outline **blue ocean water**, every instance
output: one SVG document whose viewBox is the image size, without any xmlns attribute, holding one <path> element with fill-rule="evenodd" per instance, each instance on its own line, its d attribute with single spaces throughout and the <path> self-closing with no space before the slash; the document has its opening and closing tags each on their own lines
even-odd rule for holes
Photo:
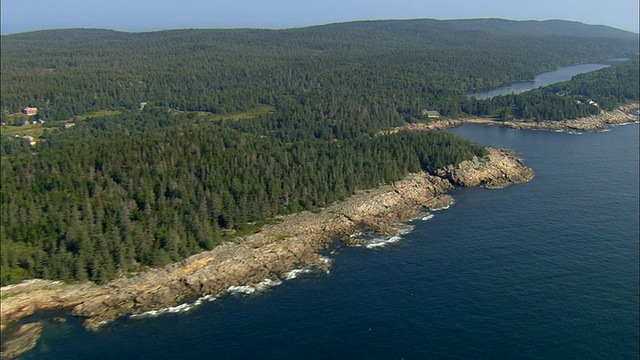
<svg viewBox="0 0 640 360">
<path fill-rule="evenodd" d="M 451 193 L 457 203 L 447 210 L 434 212 L 434 218 L 410 222 L 416 227 L 397 242 L 374 249 L 341 247 L 330 255 L 333 265 L 329 274 L 321 272 L 302 275 L 258 295 L 224 297 L 180 314 L 171 314 L 145 319 L 122 318 L 95 334 L 82 330 L 78 319 L 71 318 L 62 325 L 47 320 L 43 336 L 36 349 L 25 355 L 25 359 L 421 359 L 433 358 L 454 359 L 510 358 L 535 359 L 638 359 L 638 341 L 639 135 L 638 124 L 613 128 L 610 132 L 577 135 L 538 131 L 519 131 L 497 127 L 465 126 L 451 131 L 481 144 L 513 148 L 537 174 L 531 182 L 495 190 L 479 188 L 462 189 Z"/>
</svg>

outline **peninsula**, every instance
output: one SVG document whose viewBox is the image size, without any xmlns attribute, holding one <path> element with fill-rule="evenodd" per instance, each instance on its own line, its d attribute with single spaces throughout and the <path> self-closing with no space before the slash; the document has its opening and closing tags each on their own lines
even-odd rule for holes
<svg viewBox="0 0 640 360">
<path fill-rule="evenodd" d="M 501 187 L 530 180 L 534 172 L 525 166 L 512 152 L 488 147 L 488 155 L 438 170 L 436 177 L 425 172 L 411 174 L 403 180 L 371 190 L 359 192 L 353 196 L 317 212 L 303 212 L 282 217 L 282 222 L 266 226 L 259 232 L 221 245 L 212 250 L 194 255 L 183 261 L 141 273 L 131 277 L 123 277 L 104 285 L 90 283 L 66 284 L 58 281 L 34 280 L 1 288 L 2 306 L 0 316 L 2 328 L 20 335 L 27 334 L 25 341 L 35 344 L 36 339 L 28 329 L 39 329 L 39 325 L 23 325 L 14 331 L 6 327 L 41 310 L 70 309 L 70 314 L 86 318 L 85 327 L 90 330 L 98 330 L 101 325 L 119 316 L 140 313 L 172 306 L 188 298 L 220 295 L 233 286 L 254 286 L 266 280 L 280 281 L 292 270 L 312 266 L 326 269 L 330 264 L 323 259 L 322 252 L 332 245 L 332 239 L 339 238 L 348 241 L 351 235 L 365 228 L 380 234 L 391 235 L 398 223 L 415 217 L 425 210 L 450 206 L 454 200 L 446 193 L 458 186 L 472 186 Z M 5 348 L 5 353 L 14 353 L 11 348 Z M 9 347 L 20 342 L 5 343 Z"/>
<path fill-rule="evenodd" d="M 638 122 L 638 114 L 640 110 L 640 103 L 636 102 L 632 104 L 620 106 L 612 111 L 603 111 L 599 114 L 581 118 L 568 120 L 526 121 L 522 120 L 502 121 L 494 119 L 480 118 L 467 118 L 438 120 L 427 123 L 417 123 L 409 124 L 386 131 L 380 133 L 383 134 L 392 134 L 402 130 L 419 131 L 439 130 L 461 126 L 467 124 L 475 124 L 491 126 L 498 126 L 521 130 L 543 130 L 552 131 L 575 132 L 581 131 L 590 132 L 606 131 L 610 126 L 623 125 L 627 123 Z"/>
<path fill-rule="evenodd" d="M 558 130 L 603 129 L 607 123 L 632 121 L 631 110 L 620 110 L 619 120 L 603 119 L 619 105 L 637 101 L 637 33 L 564 21 L 514 21 L 487 19 L 441 21 L 426 19 L 399 21 L 367 21 L 271 31 L 252 29 L 159 31 L 151 33 L 127 33 L 97 29 L 69 29 L 2 35 L 1 147 L 0 274 L 4 357 L 27 350 L 43 328 L 28 324 L 30 314 L 55 308 L 85 319 L 85 328 L 96 329 L 119 316 L 144 314 L 241 289 L 248 291 L 279 282 L 308 267 L 326 269 L 331 265 L 322 255 L 332 247 L 358 243 L 352 235 L 362 230 L 392 235 L 398 224 L 423 210 L 445 207 L 452 201 L 446 193 L 458 186 L 497 188 L 530 179 L 533 173 L 507 150 L 488 149 L 447 132 L 402 130 L 431 130 L 472 123 Z M 466 97 L 467 93 L 515 81 L 531 80 L 538 73 L 571 64 L 602 63 L 617 58 L 629 59 L 572 80 L 526 93 L 483 100 Z"/>
</svg>

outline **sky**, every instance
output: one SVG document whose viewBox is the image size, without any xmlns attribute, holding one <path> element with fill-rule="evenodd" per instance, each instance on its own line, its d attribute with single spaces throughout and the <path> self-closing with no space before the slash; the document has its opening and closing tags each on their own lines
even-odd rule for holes
<svg viewBox="0 0 640 360">
<path fill-rule="evenodd" d="M 146 31 L 183 28 L 287 28 L 356 20 L 425 18 L 444 19 L 477 18 L 493 17 L 517 20 L 536 20 L 561 19 L 608 26 L 639 33 L 639 0 L 321 0 L 100 0 L 0 0 L 1 33 L 5 34 L 43 29 L 84 27 L 91 28 L 105 28 L 124 31 Z"/>
</svg>

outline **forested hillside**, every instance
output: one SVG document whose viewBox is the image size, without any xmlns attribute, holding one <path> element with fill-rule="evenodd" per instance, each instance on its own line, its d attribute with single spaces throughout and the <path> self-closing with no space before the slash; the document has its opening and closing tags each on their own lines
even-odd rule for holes
<svg viewBox="0 0 640 360">
<path fill-rule="evenodd" d="M 484 153 L 482 148 L 446 133 L 403 133 L 373 138 L 357 137 L 348 140 L 328 141 L 317 139 L 311 134 L 305 139 L 292 142 L 282 139 L 275 132 L 271 136 L 242 131 L 242 122 L 199 123 L 186 117 L 176 117 L 161 108 L 129 112 L 118 118 L 91 119 L 67 130 L 47 135 L 35 154 L 30 150 L 2 155 L 2 241 L 1 266 L 3 283 L 14 282 L 26 277 L 105 281 L 114 277 L 118 271 L 136 270 L 142 266 L 159 266 L 205 249 L 210 249 L 223 239 L 222 229 L 242 229 L 253 222 L 266 220 L 276 215 L 321 207 L 352 194 L 357 189 L 369 188 L 403 178 L 408 172 L 434 169 Z"/>
<path fill-rule="evenodd" d="M 532 80 L 537 73 L 570 64 L 601 61 L 614 57 L 638 57 L 637 35 L 605 27 L 566 22 L 519 22 L 499 20 L 475 20 L 455 21 L 413 20 L 409 21 L 379 21 L 347 23 L 288 30 L 182 30 L 142 33 L 124 33 L 112 31 L 83 29 L 44 31 L 2 36 L 1 95 L 3 119 L 27 106 L 39 107 L 41 118 L 48 120 L 67 119 L 79 114 L 108 109 L 132 108 L 145 101 L 181 110 L 195 110 L 223 113 L 253 108 L 259 104 L 291 106 L 322 121 L 368 117 L 397 125 L 408 114 L 416 115 L 424 107 L 436 110 L 445 115 L 459 115 L 467 92 L 495 86 L 512 81 Z"/>
<path fill-rule="evenodd" d="M 638 57 L 594 72 L 576 75 L 573 79 L 532 90 L 519 94 L 498 96 L 485 100 L 472 101 L 473 105 L 468 112 L 475 115 L 490 115 L 498 113 L 499 118 L 503 120 L 515 119 L 532 120 L 558 120 L 573 119 L 597 114 L 602 110 L 612 111 L 620 104 L 640 99 L 640 66 Z"/>
<path fill-rule="evenodd" d="M 377 137 L 381 130 L 424 119 L 421 109 L 437 110 L 444 115 L 472 114 L 492 105 L 467 99 L 466 92 L 513 81 L 532 79 L 536 73 L 569 64 L 606 60 L 612 57 L 638 57 L 637 36 L 618 30 L 565 22 L 514 22 L 499 20 L 440 21 L 418 20 L 348 23 L 289 30 L 181 30 L 146 33 L 127 33 L 89 29 L 44 31 L 2 36 L 1 91 L 3 132 L 1 150 L 0 281 L 3 285 L 34 277 L 105 282 L 121 273 L 178 260 L 219 243 L 232 231 L 248 231 L 280 214 L 316 209 L 364 189 L 400 179 L 410 172 L 430 170 L 483 154 L 483 148 L 446 133 L 403 133 Z M 587 77 L 561 91 L 591 91 L 593 97 L 602 96 Z M 21 135 L 22 128 L 37 131 L 35 144 L 5 135 L 5 129 Z M 17 114 L 26 106 L 38 107 L 38 114 L 30 117 Z M 46 122 L 20 127 L 16 123 L 37 118 Z M 609 99 L 605 105 L 629 96 L 625 94 Z"/>
</svg>

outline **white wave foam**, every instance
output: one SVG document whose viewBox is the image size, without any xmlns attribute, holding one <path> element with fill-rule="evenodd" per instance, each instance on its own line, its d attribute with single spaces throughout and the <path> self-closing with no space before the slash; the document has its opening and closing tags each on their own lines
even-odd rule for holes
<svg viewBox="0 0 640 360">
<path fill-rule="evenodd" d="M 283 282 L 277 278 L 276 280 L 270 279 L 266 279 L 258 283 L 253 285 L 231 286 L 226 291 L 231 294 L 240 294 L 249 295 L 254 293 L 259 292 L 265 291 L 275 286 L 281 285 Z"/>
<path fill-rule="evenodd" d="M 311 273 L 313 269 L 306 267 L 307 268 L 295 269 L 294 269 L 285 274 L 284 279 L 285 280 L 291 280 L 297 278 L 299 275 Z"/>
<path fill-rule="evenodd" d="M 391 237 L 387 239 L 381 238 L 383 239 L 375 239 L 370 243 L 365 245 L 365 247 L 369 249 L 388 246 L 387 245 L 399 242 L 402 238 L 400 235 L 396 235 Z"/>
<path fill-rule="evenodd" d="M 202 303 L 206 301 L 209 302 L 213 301 L 217 299 L 215 296 L 211 295 L 206 295 L 206 296 L 199 298 L 194 302 L 194 306 L 198 306 L 202 304 Z"/>
<path fill-rule="evenodd" d="M 635 124 L 639 123 L 639 121 L 628 121 L 630 122 L 626 122 L 615 124 L 610 125 L 612 126 L 624 126 L 628 125 Z"/>
<path fill-rule="evenodd" d="M 399 228 L 398 234 L 403 235 L 407 234 L 414 230 L 415 228 L 415 226 L 413 225 L 406 225 L 406 224 L 401 228 Z"/>
<path fill-rule="evenodd" d="M 251 286 L 245 285 L 243 286 L 230 286 L 227 290 L 227 292 L 234 294 L 244 294 L 248 295 L 254 293 L 257 289 Z"/>
<path fill-rule="evenodd" d="M 436 208 L 430 210 L 432 211 L 437 211 L 446 210 L 450 208 L 450 205 L 446 205 L 446 206 L 440 208 Z"/>
<path fill-rule="evenodd" d="M 255 287 L 257 291 L 263 291 L 275 286 L 281 285 L 283 283 L 282 281 L 278 279 L 274 280 L 270 279 L 266 279 L 261 282 L 257 284 L 256 285 Z"/>
<path fill-rule="evenodd" d="M 134 314 L 129 317 L 131 318 L 139 318 L 156 317 L 165 314 L 186 312 L 191 310 L 206 301 L 212 301 L 216 300 L 216 297 L 209 295 L 197 299 L 197 300 L 192 303 L 184 303 L 173 307 L 169 307 L 157 310 L 153 310 L 149 311 L 139 314 Z"/>
<path fill-rule="evenodd" d="M 429 213 L 427 214 L 420 219 L 423 221 L 427 221 L 435 217 L 436 216 L 430 213 Z"/>
<path fill-rule="evenodd" d="M 377 237 L 369 235 L 360 236 L 359 238 L 360 242 L 351 246 L 357 247 L 364 247 L 370 249 L 382 247 L 395 243 L 399 242 L 402 238 L 402 236 L 412 231 L 416 226 L 405 224 L 398 224 L 395 229 L 396 233 L 395 235 L 388 237 Z M 433 215 L 429 213 L 422 218 L 424 220 L 430 219 Z"/>
</svg>

